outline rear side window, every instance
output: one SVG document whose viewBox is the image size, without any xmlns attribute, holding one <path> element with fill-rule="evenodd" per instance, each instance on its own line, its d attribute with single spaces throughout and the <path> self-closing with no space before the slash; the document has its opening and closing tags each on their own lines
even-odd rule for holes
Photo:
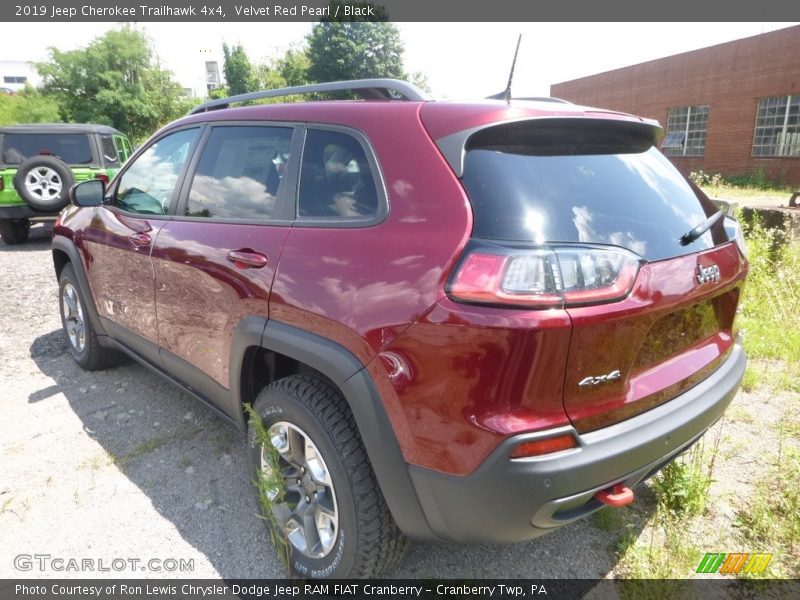
<svg viewBox="0 0 800 600">
<path fill-rule="evenodd" d="M 38 155 L 49 155 L 57 157 L 66 163 L 72 165 L 90 164 L 93 160 L 88 134 L 67 134 L 57 133 L 47 134 L 7 133 L 3 137 L 2 159 L 5 164 L 21 164 L 25 159 Z"/>
<path fill-rule="evenodd" d="M 118 166 L 119 164 L 117 149 L 114 143 L 112 136 L 101 136 L 101 145 L 105 166 Z"/>
<path fill-rule="evenodd" d="M 716 227 L 687 247 L 680 245 L 680 237 L 706 219 L 716 208 L 702 203 L 682 176 L 653 145 L 653 140 L 641 130 L 621 124 L 569 123 L 553 120 L 499 126 L 479 132 L 467 141 L 463 181 L 474 209 L 474 237 L 534 243 L 557 242 L 594 243 L 624 247 L 651 261 L 700 251 L 728 238 Z"/>
<path fill-rule="evenodd" d="M 130 158 L 133 153 L 132 149 L 127 138 L 126 137 L 116 136 L 115 141 L 118 147 L 118 154 L 122 157 L 122 161 L 125 162 Z"/>
<path fill-rule="evenodd" d="M 298 199 L 298 216 L 336 220 L 360 219 L 371 218 L 378 214 L 378 195 L 372 169 L 361 144 L 352 136 L 344 132 L 312 129 L 307 132 L 303 154 Z"/>
<path fill-rule="evenodd" d="M 275 208 L 278 192 L 289 156 L 293 128 L 251 126 L 214 127 L 203 151 L 192 181 L 185 213 L 188 216 L 227 219 L 270 219 Z"/>
</svg>

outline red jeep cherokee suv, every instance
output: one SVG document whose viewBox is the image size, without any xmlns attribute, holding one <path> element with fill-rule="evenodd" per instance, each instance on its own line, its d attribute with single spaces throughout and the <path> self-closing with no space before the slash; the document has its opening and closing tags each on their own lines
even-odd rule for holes
<svg viewBox="0 0 800 600">
<path fill-rule="evenodd" d="M 402 556 L 409 538 L 469 542 L 515 542 L 535 538 L 605 506 L 629 503 L 635 487 L 695 442 L 721 415 L 736 391 L 746 366 L 734 320 L 747 269 L 739 227 L 685 180 L 655 146 L 662 130 L 653 120 L 556 101 L 432 102 L 410 84 L 391 80 L 363 80 L 256 93 L 207 103 L 151 137 L 106 188 L 101 180 L 78 184 L 54 231 L 53 252 L 64 329 L 74 358 L 86 370 L 103 367 L 118 349 L 161 374 L 250 434 L 253 471 L 276 475 L 284 484 L 266 491 L 272 503 L 271 525 L 288 538 L 293 572 L 306 577 L 350 577 L 378 575 Z M 278 95 L 349 90 L 363 99 L 230 107 L 230 103 Z M 262 444 L 245 414 L 249 404 L 260 414 L 271 444 Z"/>
</svg>

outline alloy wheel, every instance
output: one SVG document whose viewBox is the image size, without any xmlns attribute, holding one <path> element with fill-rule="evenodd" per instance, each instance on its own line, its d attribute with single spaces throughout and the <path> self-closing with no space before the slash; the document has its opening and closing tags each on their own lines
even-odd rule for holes
<svg viewBox="0 0 800 600">
<path fill-rule="evenodd" d="M 339 523 L 336 497 L 330 472 L 318 448 L 305 431 L 292 423 L 281 421 L 269 426 L 268 433 L 271 443 L 277 452 L 273 455 L 268 448 L 263 447 L 261 453 L 261 467 L 268 479 L 272 479 L 273 469 L 277 469 L 283 484 L 283 496 L 280 489 L 269 489 L 266 494 L 273 502 L 273 515 L 294 548 L 310 558 L 321 558 L 330 553 L 337 539 Z"/>
<path fill-rule="evenodd" d="M 64 323 L 68 338 L 74 350 L 79 353 L 83 352 L 85 345 L 85 326 L 84 317 L 80 300 L 76 289 L 71 283 L 67 282 L 63 287 L 61 300 Z"/>
<path fill-rule="evenodd" d="M 43 200 L 51 200 L 57 197 L 61 194 L 63 187 L 63 182 L 60 176 L 55 170 L 48 167 L 38 167 L 31 170 L 25 178 L 25 187 L 30 193 Z"/>
</svg>

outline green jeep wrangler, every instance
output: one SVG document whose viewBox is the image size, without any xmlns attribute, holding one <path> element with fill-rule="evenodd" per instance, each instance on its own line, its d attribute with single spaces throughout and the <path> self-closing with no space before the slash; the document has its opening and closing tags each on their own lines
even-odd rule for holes
<svg viewBox="0 0 800 600">
<path fill-rule="evenodd" d="M 68 202 L 68 191 L 74 183 L 90 179 L 104 179 L 107 184 L 133 152 L 128 137 L 111 127 L 91 124 L 31 124 L 0 127 L 0 236 L 6 244 L 20 244 L 27 240 L 32 220 L 53 220 Z"/>
</svg>

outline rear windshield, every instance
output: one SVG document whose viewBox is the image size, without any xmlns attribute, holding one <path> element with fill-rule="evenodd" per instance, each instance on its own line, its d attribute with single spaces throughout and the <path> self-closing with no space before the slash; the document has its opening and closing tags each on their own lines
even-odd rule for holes
<svg viewBox="0 0 800 600">
<path fill-rule="evenodd" d="M 649 132 L 629 125 L 609 123 L 592 125 L 553 120 L 499 126 L 477 133 L 467 142 L 463 176 L 463 181 L 474 210 L 474 237 L 535 243 L 556 242 L 577 242 L 624 246 L 650 261 L 696 252 L 727 240 L 721 222 L 687 247 L 678 242 L 682 236 L 716 211 L 713 204 L 696 196 L 684 178 L 654 146 Z"/>
<path fill-rule="evenodd" d="M 47 134 L 7 133 L 3 135 L 2 148 L 2 161 L 7 164 L 20 164 L 27 158 L 41 154 L 56 156 L 66 163 L 71 165 L 88 164 L 92 162 L 92 154 L 87 134 Z"/>
</svg>

